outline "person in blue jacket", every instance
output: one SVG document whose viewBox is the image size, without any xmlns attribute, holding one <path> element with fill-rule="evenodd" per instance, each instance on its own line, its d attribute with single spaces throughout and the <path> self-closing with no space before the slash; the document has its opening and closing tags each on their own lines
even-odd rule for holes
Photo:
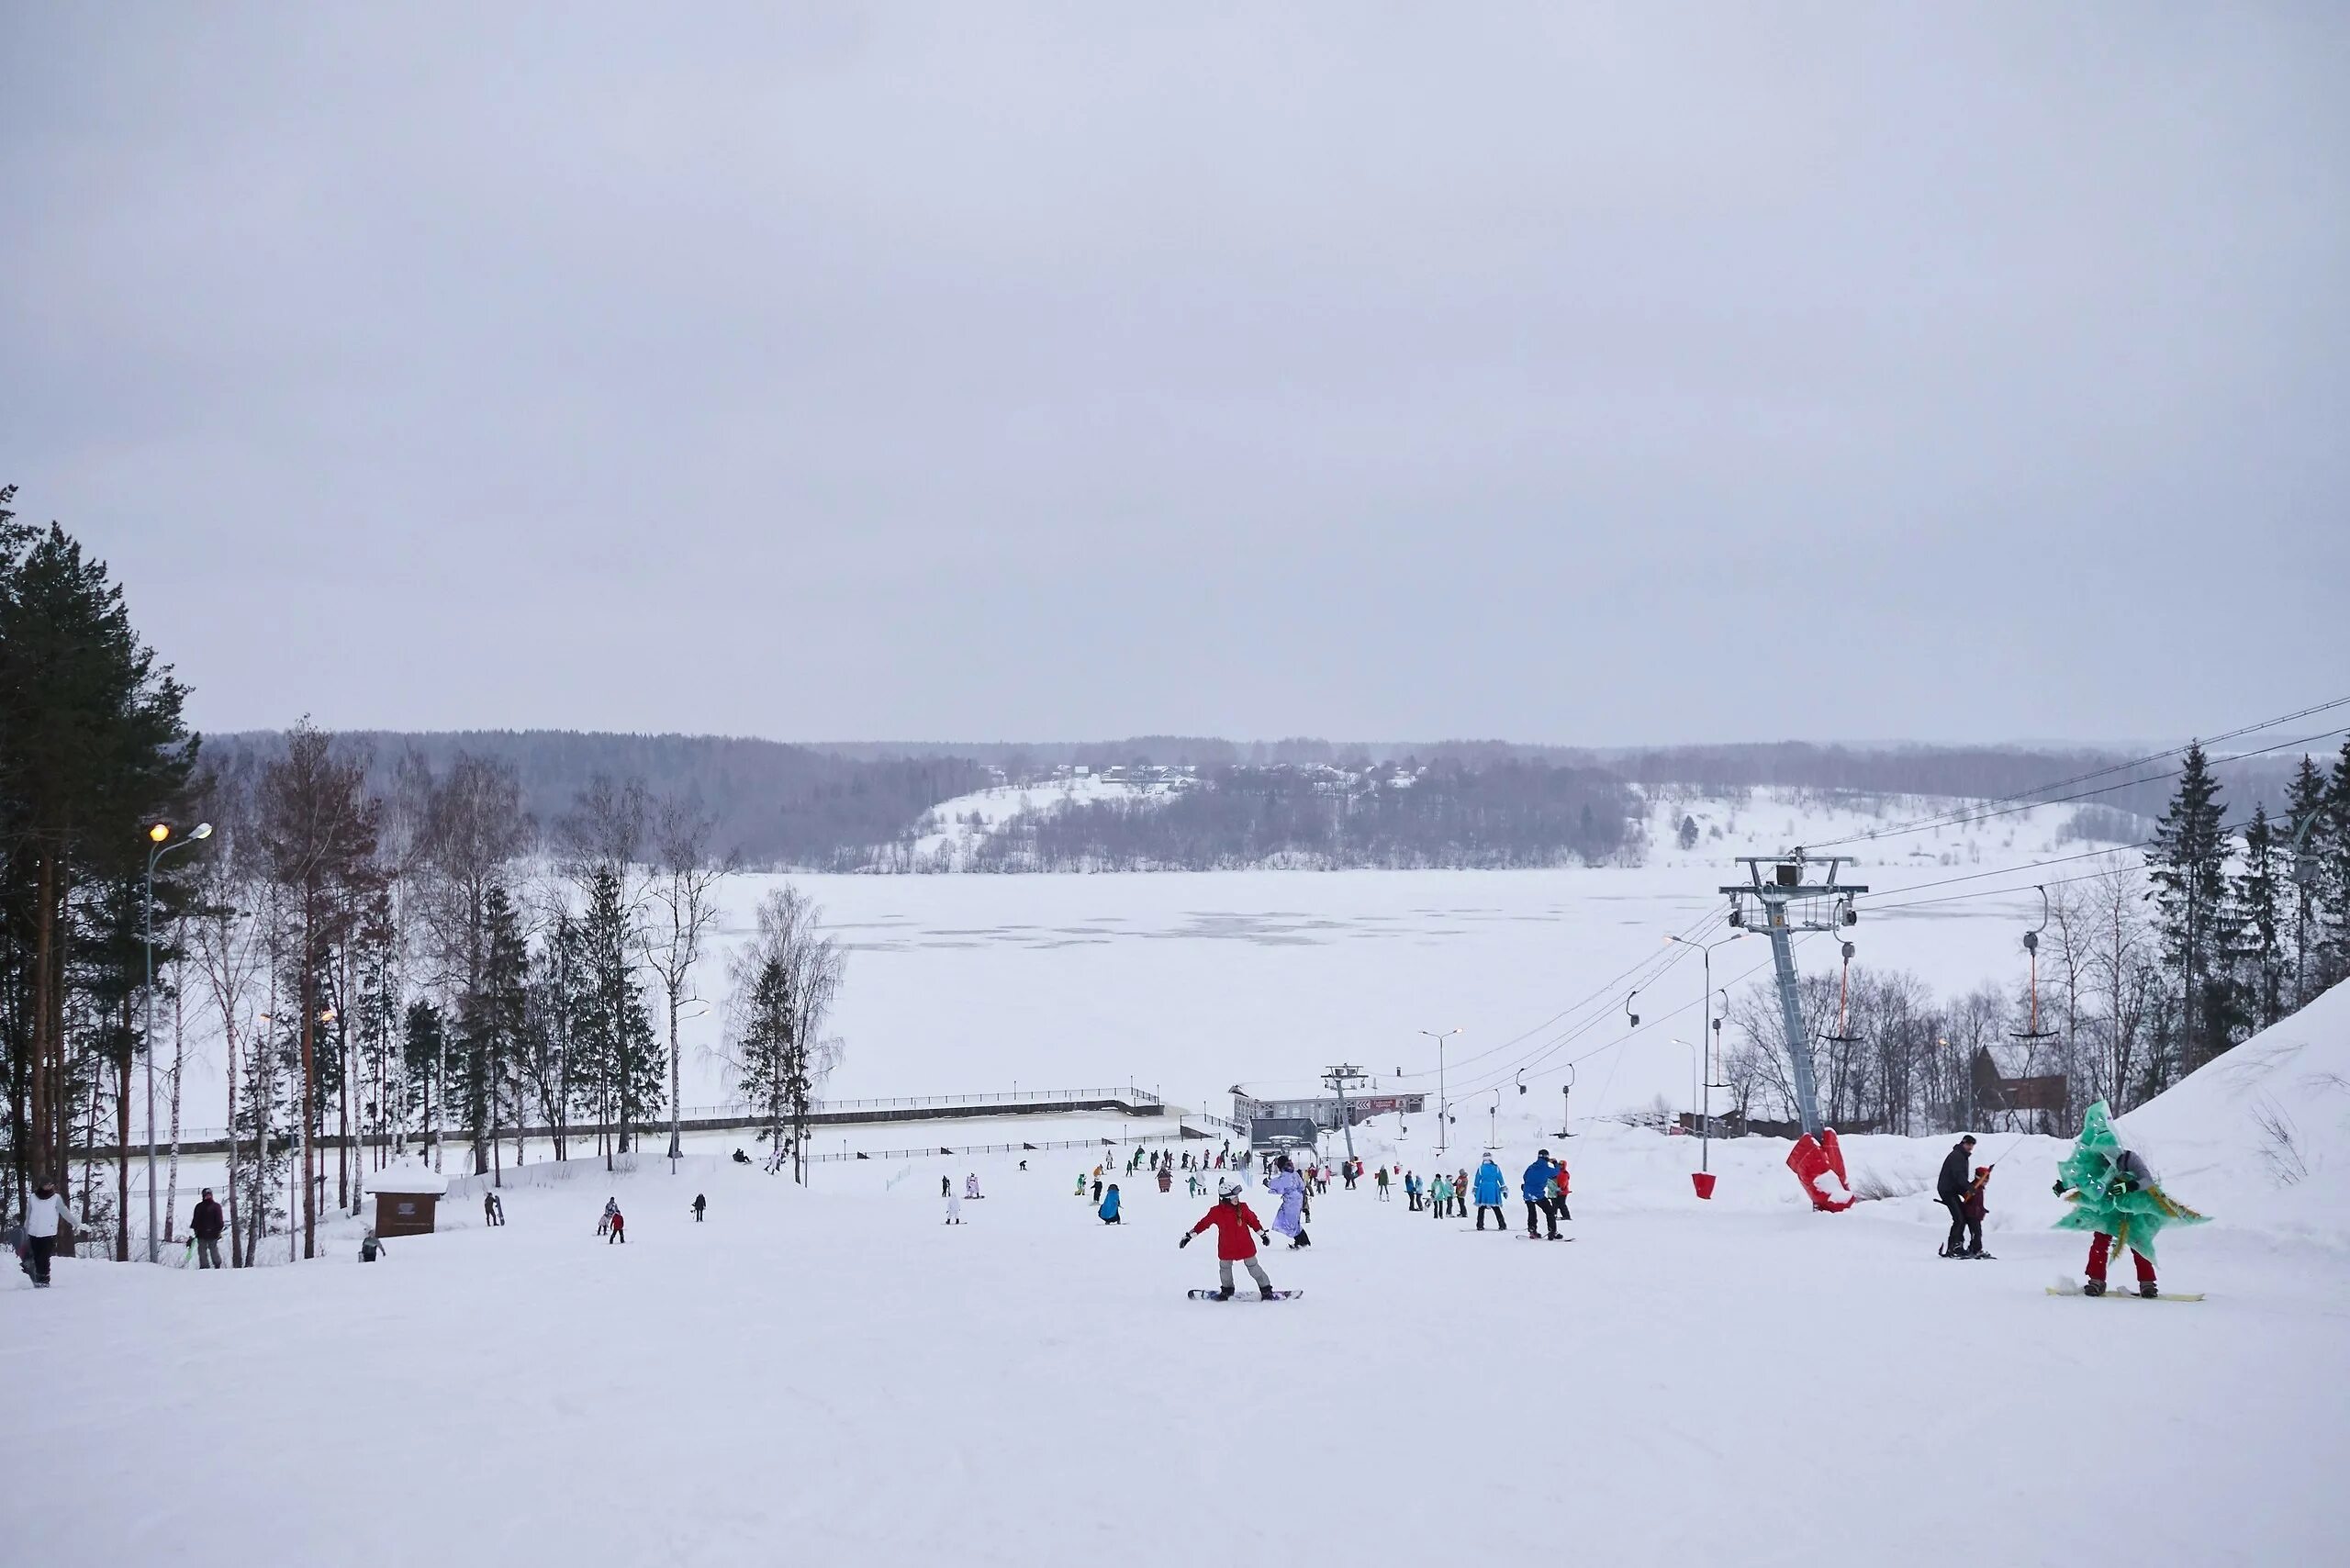
<svg viewBox="0 0 2350 1568">
<path fill-rule="evenodd" d="M 1539 1150 L 1536 1159 L 1526 1169 L 1522 1178 L 1521 1194 L 1526 1204 L 1528 1238 L 1536 1238 L 1538 1215 L 1548 1221 L 1548 1238 L 1557 1239 L 1559 1236 L 1555 1185 L 1559 1167 L 1551 1160 L 1548 1148 Z"/>
<path fill-rule="evenodd" d="M 1120 1224 L 1120 1197 L 1118 1185 L 1113 1182 L 1109 1184 L 1098 1212 L 1101 1221 L 1106 1225 Z"/>
<path fill-rule="evenodd" d="M 1477 1207 L 1476 1230 L 1484 1230 L 1486 1213 L 1491 1210 L 1498 1231 L 1505 1234 L 1509 1227 L 1503 1207 L 1505 1197 L 1505 1184 L 1503 1171 L 1489 1153 L 1478 1168 L 1473 1178 L 1473 1194 Z"/>
</svg>

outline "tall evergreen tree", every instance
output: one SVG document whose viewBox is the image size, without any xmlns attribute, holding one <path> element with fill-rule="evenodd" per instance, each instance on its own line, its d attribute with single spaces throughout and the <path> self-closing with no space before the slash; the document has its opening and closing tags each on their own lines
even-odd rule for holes
<svg viewBox="0 0 2350 1568">
<path fill-rule="evenodd" d="M 2285 834 L 2300 842 L 2300 852 L 2292 865 L 2291 917 L 2293 991 L 2295 1009 L 2305 1005 L 2317 990 L 2322 989 L 2324 967 L 2316 951 L 2323 935 L 2320 907 L 2321 882 L 2316 876 L 2304 877 L 2303 868 L 2322 867 L 2327 822 L 2327 779 L 2311 757 L 2304 754 L 2288 788 Z"/>
<path fill-rule="evenodd" d="M 2177 790 L 2153 837 L 2146 858 L 2165 965 L 2182 1003 L 2175 1071 L 2189 1071 L 2225 1048 L 2225 994 L 2214 995 L 2214 955 L 2224 950 L 2227 842 L 2220 789 L 2199 743 L 2188 747 Z"/>
<path fill-rule="evenodd" d="M 522 1046 L 527 1019 L 528 953 L 517 913 L 504 887 L 492 885 L 485 897 L 481 961 L 471 988 L 460 999 L 452 1086 L 476 1152 L 476 1164 L 479 1170 L 485 1149 L 495 1159 L 497 1140 Z"/>
<path fill-rule="evenodd" d="M 2322 961 L 2318 987 L 2333 984 L 2350 973 L 2350 737 L 2345 739 L 2329 778 L 2320 825 L 2312 835 L 2317 841 L 2317 869 L 2316 916 L 2323 931 L 2318 941 Z"/>
<path fill-rule="evenodd" d="M 575 1034 L 575 1048 L 599 1116 L 617 1135 L 608 1151 L 628 1152 L 635 1132 L 662 1104 L 663 1062 L 633 960 L 637 944 L 619 875 L 608 866 L 593 872 L 579 931 L 587 1003 Z"/>
<path fill-rule="evenodd" d="M 2258 1026 L 2266 1027 L 2281 1017 L 2286 989 L 2286 946 L 2283 930 L 2285 907 L 2283 842 L 2262 806 L 2257 806 L 2244 831 L 2242 867 L 2232 886 L 2232 923 L 2243 936 L 2243 989 Z"/>
<path fill-rule="evenodd" d="M 442 1011 L 428 1000 L 419 999 L 409 1003 L 404 1016 L 401 1041 L 402 1075 L 408 1089 L 408 1114 L 415 1118 L 422 1148 L 438 1161 L 441 1123 L 447 1114 L 443 1102 L 448 1048 L 446 1024 Z"/>
</svg>

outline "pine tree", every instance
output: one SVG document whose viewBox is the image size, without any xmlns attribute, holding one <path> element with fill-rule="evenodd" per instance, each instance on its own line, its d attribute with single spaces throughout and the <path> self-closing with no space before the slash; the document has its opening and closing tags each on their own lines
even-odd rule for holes
<svg viewBox="0 0 2350 1568">
<path fill-rule="evenodd" d="M 2345 739 L 2328 782 L 2321 822 L 2311 836 L 2317 840 L 2317 884 L 2315 914 L 2323 935 L 2318 939 L 2323 960 L 2315 988 L 2322 989 L 2350 974 L 2350 738 Z"/>
<path fill-rule="evenodd" d="M 2324 967 L 2316 951 L 2324 930 L 2319 917 L 2320 878 L 2303 873 L 2321 865 L 2325 840 L 2327 789 L 2325 777 L 2310 756 L 2303 755 L 2287 793 L 2287 834 L 2299 840 L 2300 851 L 2291 868 L 2293 878 L 2292 906 L 2294 1004 L 2297 1010 L 2322 987 Z"/>
<path fill-rule="evenodd" d="M 632 958 L 637 943 L 618 873 L 609 867 L 597 868 L 590 879 L 580 935 L 586 998 L 573 1044 L 579 1062 L 574 1081 L 584 1078 L 603 1121 L 616 1129 L 618 1152 L 629 1152 L 634 1129 L 662 1105 L 663 1062 Z"/>
<path fill-rule="evenodd" d="M 2232 887 L 2232 923 L 2244 934 L 2244 987 L 2247 1001 L 2260 1027 L 2275 1024 L 2282 1014 L 2285 986 L 2285 948 L 2282 937 L 2284 898 L 2281 870 L 2283 843 L 2262 805 L 2257 807 L 2244 834 L 2243 865 Z"/>
<path fill-rule="evenodd" d="M 509 896 L 502 886 L 491 885 L 484 899 L 481 958 L 471 987 L 459 999 L 451 1087 L 475 1148 L 477 1170 L 487 1155 L 495 1160 L 498 1136 L 526 1028 L 527 947 Z"/>
<path fill-rule="evenodd" d="M 440 1118 L 447 1114 L 435 1099 L 445 1081 L 447 1046 L 445 1021 L 440 1008 L 422 999 L 410 1002 L 405 1013 L 401 1047 L 402 1073 L 408 1091 L 408 1113 L 416 1118 L 421 1148 L 429 1154 L 438 1154 Z"/>
<path fill-rule="evenodd" d="M 2181 1002 L 2177 1071 L 2189 1071 L 2226 1047 L 2224 976 L 2214 993 L 2214 955 L 2224 950 L 2227 842 L 2223 828 L 2223 803 L 2202 747 L 2198 743 L 2188 748 L 2177 790 L 2153 837 L 2145 860 L 2158 913 L 2155 923 L 2172 982 Z"/>
</svg>

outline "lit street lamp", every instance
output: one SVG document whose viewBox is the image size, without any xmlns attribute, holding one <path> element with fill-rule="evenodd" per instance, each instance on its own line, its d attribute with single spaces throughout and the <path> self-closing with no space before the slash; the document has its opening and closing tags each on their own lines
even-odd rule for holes
<svg viewBox="0 0 2350 1568">
<path fill-rule="evenodd" d="M 183 841 L 171 842 L 171 825 L 159 822 L 151 826 L 147 834 L 151 845 L 146 866 L 143 930 L 146 978 L 146 1054 L 145 1092 L 148 1142 L 146 1164 L 149 1234 L 147 1250 L 150 1263 L 160 1261 L 156 1174 L 157 1154 L 154 1095 L 154 1058 L 155 1053 L 153 935 L 152 928 L 154 868 L 163 854 L 210 836 L 213 830 L 208 823 L 198 823 Z"/>
</svg>

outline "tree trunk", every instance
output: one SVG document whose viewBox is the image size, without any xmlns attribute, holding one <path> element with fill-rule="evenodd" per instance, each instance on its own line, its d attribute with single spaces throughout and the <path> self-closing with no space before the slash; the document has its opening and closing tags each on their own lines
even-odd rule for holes
<svg viewBox="0 0 2350 1568">
<path fill-rule="evenodd" d="M 180 1153 L 181 1091 L 185 1062 L 183 986 L 179 983 L 182 966 L 175 964 L 173 1019 L 174 1059 L 173 1064 L 169 1106 L 169 1137 L 168 1180 L 163 1206 L 163 1242 L 169 1244 L 174 1239 L 177 1177 Z M 151 1054 L 154 1045 L 150 1041 Z"/>
<path fill-rule="evenodd" d="M 116 1097 L 118 1204 L 115 1260 L 126 1263 L 130 1259 L 129 1180 L 131 1081 L 134 1074 L 133 1036 L 131 1033 L 132 1004 L 127 996 L 121 1005 L 120 1027 L 122 1043 L 116 1066 L 117 1092 Z"/>
<path fill-rule="evenodd" d="M 38 856 L 37 926 L 33 983 L 33 1014 L 30 1097 L 30 1162 L 35 1177 L 48 1176 L 62 1183 L 65 1175 L 64 1163 L 53 1135 L 62 1081 L 51 1070 L 51 1058 L 59 1044 L 59 1033 L 50 1026 L 56 996 L 50 981 L 55 954 L 55 915 L 59 900 L 54 856 L 45 850 Z"/>
</svg>

